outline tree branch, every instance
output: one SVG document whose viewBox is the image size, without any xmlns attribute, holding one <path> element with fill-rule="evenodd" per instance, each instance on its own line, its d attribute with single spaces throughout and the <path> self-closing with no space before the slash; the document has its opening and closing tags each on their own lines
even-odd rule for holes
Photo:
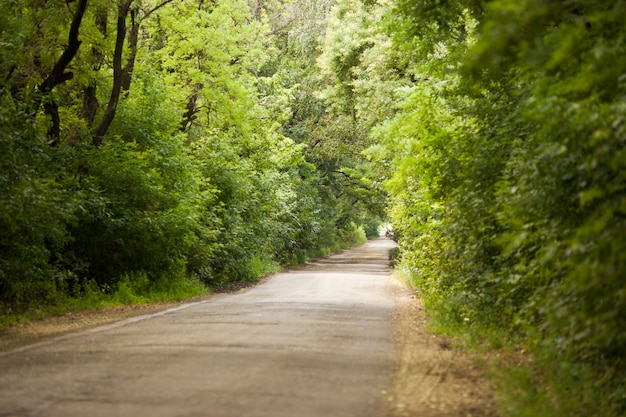
<svg viewBox="0 0 626 417">
<path fill-rule="evenodd" d="M 287 28 L 294 22 L 299 18 L 295 17 L 289 19 L 287 22 L 276 28 L 262 35 L 266 37 L 276 35 L 278 34 Z"/>
<path fill-rule="evenodd" d="M 88 0 L 79 0 L 77 8 L 72 21 L 68 38 L 68 45 L 59 59 L 55 64 L 51 72 L 45 80 L 39 85 L 38 90 L 41 94 L 47 94 L 56 86 L 61 84 L 72 78 L 74 74 L 65 72 L 66 68 L 75 56 L 78 51 L 81 42 L 78 38 L 79 30 Z M 38 104 L 42 103 L 40 99 Z"/>
<path fill-rule="evenodd" d="M 175 0 L 166 0 L 164 1 L 149 11 L 145 13 L 145 17 L 147 18 L 148 17 L 159 9 L 174 1 Z"/>
</svg>

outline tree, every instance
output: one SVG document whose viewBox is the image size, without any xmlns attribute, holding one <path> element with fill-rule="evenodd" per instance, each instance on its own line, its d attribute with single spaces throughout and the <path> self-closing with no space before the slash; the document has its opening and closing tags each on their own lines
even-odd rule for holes
<svg viewBox="0 0 626 417">
<path fill-rule="evenodd" d="M 508 343 L 526 343 L 543 370 L 541 386 L 523 407 L 553 415 L 591 414 L 598 415 L 620 415 L 625 410 L 620 385 L 624 372 L 623 362 L 614 353 L 623 350 L 623 324 L 610 318 L 621 316 L 625 288 L 615 277 L 621 272 L 623 239 L 617 230 L 621 230 L 621 144 L 624 86 L 619 74 L 624 72 L 622 25 L 624 6 L 619 2 L 506 1 L 489 2 L 394 2 L 386 22 L 396 50 L 404 52 L 398 68 L 413 84 L 397 115 L 373 130 L 382 143 L 369 152 L 383 162 L 391 161 L 388 185 L 391 202 L 390 212 L 403 254 L 403 264 L 423 292 L 428 306 L 441 322 L 475 338 L 487 332 Z"/>
<path fill-rule="evenodd" d="M 282 136 L 280 122 L 285 110 L 275 104 L 284 96 L 264 89 L 259 70 L 267 60 L 266 47 L 274 40 L 263 9 L 281 5 L 259 4 L 254 20 L 247 1 L 187 2 L 123 0 L 115 3 L 95 1 L 76 3 L 7 2 L 2 4 L 3 41 L 1 90 L 2 110 L 1 125 L 0 224 L 5 232 L 0 241 L 0 298 L 4 311 L 23 311 L 35 305 L 53 303 L 94 289 L 111 293 L 132 289 L 145 294 L 195 277 L 212 286 L 237 279 L 252 279 L 275 267 L 277 262 L 294 262 L 328 243 L 317 235 L 322 218 L 314 168 L 302 159 L 303 147 Z"/>
</svg>

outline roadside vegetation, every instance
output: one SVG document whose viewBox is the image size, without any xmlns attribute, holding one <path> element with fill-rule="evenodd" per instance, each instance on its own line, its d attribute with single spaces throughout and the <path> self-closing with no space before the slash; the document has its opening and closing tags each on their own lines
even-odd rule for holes
<svg viewBox="0 0 626 417">
<path fill-rule="evenodd" d="M 350 73 L 359 75 L 354 86 L 404 85 L 400 99 L 394 101 L 395 114 L 371 130 L 376 143 L 367 153 L 386 166 L 386 187 L 390 195 L 389 213 L 400 248 L 399 270 L 416 286 L 438 330 L 462 338 L 471 346 L 498 350 L 511 358 L 508 369 L 500 363 L 496 375 L 502 399 L 501 413 L 506 416 L 620 416 L 626 415 L 626 280 L 625 188 L 626 92 L 626 4 L 622 1 L 566 1 L 544 0 L 446 1 L 401 0 L 370 7 L 358 20 L 379 31 L 362 40 L 362 58 Z M 384 53 L 368 54 L 385 45 Z M 366 20 L 381 10 L 382 17 Z"/>
<path fill-rule="evenodd" d="M 626 284 L 626 182 L 626 2 L 619 0 L 455 0 L 434 2 L 429 0 L 214 0 L 91 0 L 55 1 L 25 0 L 0 3 L 0 260 L 0 314 L 5 322 L 38 311 L 187 297 L 238 281 L 246 281 L 376 235 L 381 218 L 390 221 L 399 246 L 393 264 L 419 292 L 438 331 L 461 338 L 472 348 L 494 349 L 525 358 L 497 371 L 502 416 L 620 416 L 626 414 Z"/>
<path fill-rule="evenodd" d="M 315 75 L 306 73 L 317 47 L 315 34 L 323 28 L 325 10 L 242 1 L 102 1 L 98 0 L 54 1 L 4 1 L 0 6 L 0 74 L 0 323 L 4 325 L 23 319 L 76 308 L 185 298 L 238 281 L 254 280 L 279 268 L 362 242 L 376 228 L 383 209 L 371 205 L 373 191 L 362 185 L 357 168 L 361 145 L 339 137 L 335 145 L 317 144 L 332 132 L 320 122 L 329 106 L 312 94 Z"/>
</svg>

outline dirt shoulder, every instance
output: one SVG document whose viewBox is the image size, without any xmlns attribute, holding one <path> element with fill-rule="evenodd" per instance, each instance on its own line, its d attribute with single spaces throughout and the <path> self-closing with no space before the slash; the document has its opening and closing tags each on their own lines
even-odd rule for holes
<svg viewBox="0 0 626 417">
<path fill-rule="evenodd" d="M 71 333 L 75 333 L 83 331 L 139 316 L 152 314 L 178 307 L 185 304 L 208 300 L 213 298 L 246 290 L 262 283 L 269 279 L 271 275 L 256 281 L 234 283 L 221 289 L 216 289 L 214 293 L 209 293 L 180 301 L 160 302 L 145 304 L 117 306 L 104 307 L 96 309 L 71 312 L 60 316 L 52 316 L 37 320 L 0 329 L 0 352 L 8 351 L 56 337 Z"/>
<path fill-rule="evenodd" d="M 468 353 L 455 345 L 452 340 L 439 335 L 432 334 L 426 330 L 427 317 L 422 304 L 404 284 L 394 279 L 392 285 L 396 300 L 393 319 L 394 335 L 398 359 L 389 394 L 390 411 L 391 417 L 471 417 L 498 417 L 494 396 L 494 390 L 487 379 L 485 365 L 479 365 L 480 358 L 475 354 Z"/>
<path fill-rule="evenodd" d="M 91 310 L 71 312 L 61 316 L 48 317 L 44 319 L 16 325 L 0 330 L 0 352 L 7 351 L 55 337 L 70 333 L 78 332 L 105 325 L 142 315 L 155 313 L 179 306 L 184 303 L 196 301 L 214 296 L 208 295 L 192 300 L 188 300 L 184 302 L 168 302 L 137 305 L 107 307 Z"/>
</svg>

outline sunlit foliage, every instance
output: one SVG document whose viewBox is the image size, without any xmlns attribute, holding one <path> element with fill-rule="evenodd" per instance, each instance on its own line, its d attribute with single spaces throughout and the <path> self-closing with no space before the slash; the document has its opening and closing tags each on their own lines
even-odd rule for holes
<svg viewBox="0 0 626 417">
<path fill-rule="evenodd" d="M 329 176 L 326 159 L 321 162 L 307 146 L 316 139 L 286 127 L 299 103 L 296 81 L 303 69 L 290 68 L 281 57 L 289 52 L 305 62 L 314 61 L 323 32 L 319 31 L 329 7 L 318 8 L 314 3 L 181 0 L 52 1 L 4 1 L 0 6 L 0 240 L 0 313 L 7 314 L 35 310 L 102 293 L 124 303 L 160 299 L 169 292 L 178 298 L 237 280 L 250 280 L 307 258 L 362 241 L 365 209 L 346 197 L 349 185 Z"/>
</svg>

